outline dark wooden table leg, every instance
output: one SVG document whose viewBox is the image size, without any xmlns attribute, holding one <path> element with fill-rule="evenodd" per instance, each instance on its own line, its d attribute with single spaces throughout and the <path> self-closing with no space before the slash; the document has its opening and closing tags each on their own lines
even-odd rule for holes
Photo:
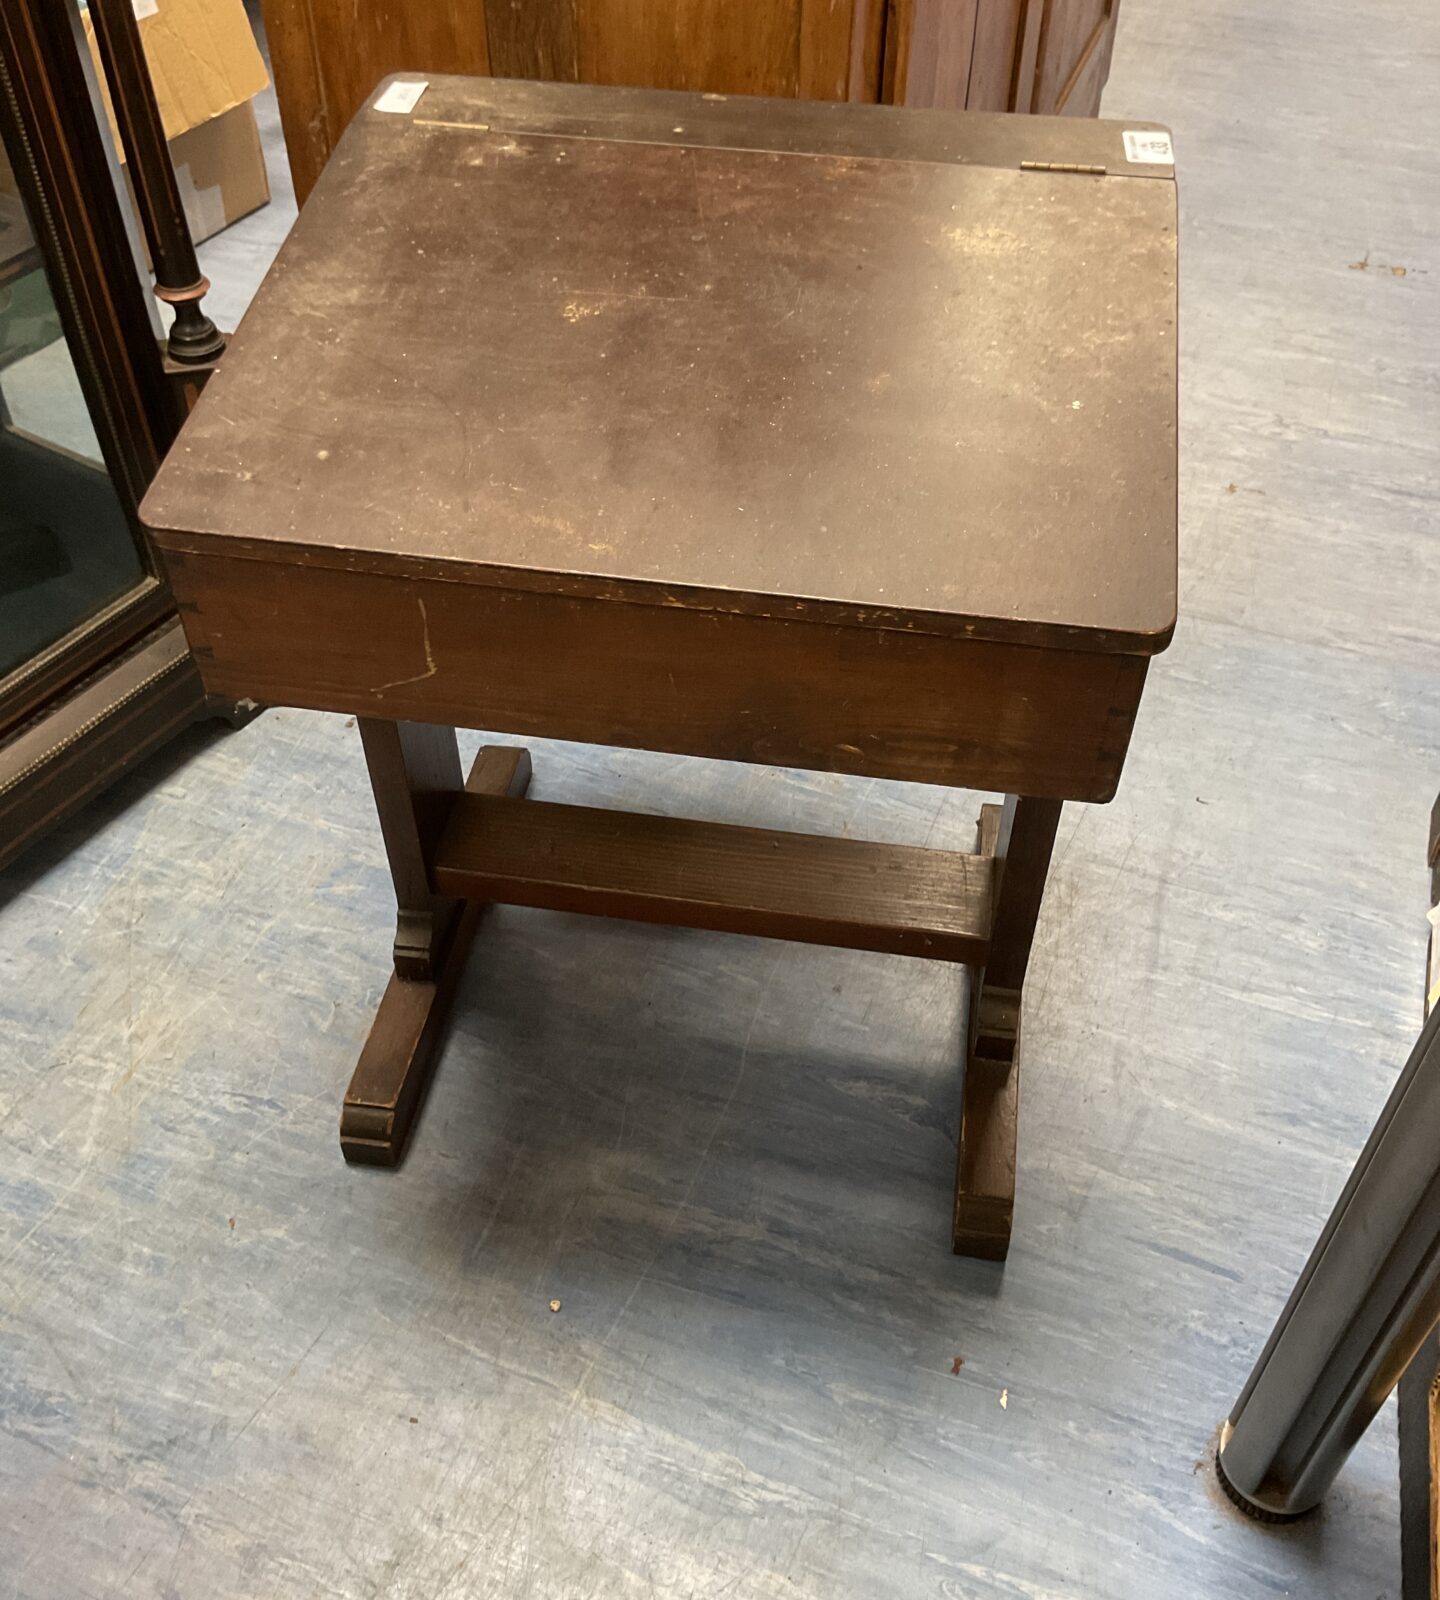
<svg viewBox="0 0 1440 1600">
<path fill-rule="evenodd" d="M 1061 809 L 1061 802 L 1011 796 L 1000 806 L 983 806 L 979 826 L 979 851 L 996 857 L 997 873 L 989 959 L 986 967 L 972 973 L 957 1169 L 952 1243 L 956 1253 L 1002 1261 L 1008 1253 L 1014 1202 L 1021 1004 L 1024 981 Z"/>
<path fill-rule="evenodd" d="M 440 897 L 430 889 L 429 864 L 452 801 L 463 785 L 454 728 L 360 718 L 360 728 L 398 903 L 394 969 L 345 1097 L 340 1126 L 342 1153 L 351 1163 L 395 1165 L 402 1154 L 429 1081 L 450 1006 L 484 904 Z M 518 796 L 526 791 L 531 773 L 528 751 L 510 747 L 482 747 L 464 787 L 477 794 Z"/>
</svg>

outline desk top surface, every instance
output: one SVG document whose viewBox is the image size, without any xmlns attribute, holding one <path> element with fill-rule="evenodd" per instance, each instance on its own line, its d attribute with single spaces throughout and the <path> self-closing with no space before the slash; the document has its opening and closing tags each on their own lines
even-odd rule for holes
<svg viewBox="0 0 1440 1600">
<path fill-rule="evenodd" d="M 1127 162 L 1120 123 L 926 112 L 437 77 L 407 115 L 365 108 L 349 129 L 141 509 L 163 547 L 629 600 L 1134 653 L 1164 648 L 1174 624 L 1176 593 L 1176 243 L 1173 168 Z M 1023 166 L 1022 161 L 1105 168 L 1104 175 Z"/>
</svg>

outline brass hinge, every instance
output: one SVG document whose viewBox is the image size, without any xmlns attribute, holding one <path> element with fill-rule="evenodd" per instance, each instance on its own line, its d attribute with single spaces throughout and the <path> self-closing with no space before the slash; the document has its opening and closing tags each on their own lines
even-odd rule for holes
<svg viewBox="0 0 1440 1600">
<path fill-rule="evenodd" d="M 1108 175 L 1106 166 L 1098 165 L 1025 160 L 1020 163 L 1021 171 L 1035 171 L 1102 176 Z"/>
</svg>

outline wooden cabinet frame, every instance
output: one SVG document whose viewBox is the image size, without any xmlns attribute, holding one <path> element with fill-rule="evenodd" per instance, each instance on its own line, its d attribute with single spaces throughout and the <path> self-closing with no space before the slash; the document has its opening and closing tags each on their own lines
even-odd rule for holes
<svg viewBox="0 0 1440 1600">
<path fill-rule="evenodd" d="M 165 369 L 97 118 L 78 12 L 68 0 L 0 0 L 0 135 L 31 223 L 101 451 L 139 553 L 142 575 L 131 589 L 0 680 L 0 865 L 207 707 L 158 559 L 140 527 L 136 507 L 179 427 L 184 401 Z"/>
</svg>

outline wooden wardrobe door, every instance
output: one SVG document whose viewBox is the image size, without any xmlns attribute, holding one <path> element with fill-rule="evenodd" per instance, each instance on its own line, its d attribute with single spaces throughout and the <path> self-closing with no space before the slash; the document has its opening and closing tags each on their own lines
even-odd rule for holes
<svg viewBox="0 0 1440 1600">
<path fill-rule="evenodd" d="M 584 82 L 831 100 L 876 100 L 879 87 L 879 56 L 884 0 L 677 0 L 567 0 L 573 12 L 578 78 Z M 521 61 L 513 69 L 494 52 L 496 75 L 530 75 Z M 561 5 L 549 0 L 548 9 L 561 10 Z"/>
<path fill-rule="evenodd" d="M 1046 115 L 1098 115 L 1102 91 L 1108 74 L 1116 21 L 1116 0 L 1030 0 L 1024 28 L 1014 110 Z M 1034 48 L 1034 73 L 1027 71 L 1030 49 Z"/>
<path fill-rule="evenodd" d="M 262 9 L 282 123 L 298 202 L 304 202 L 349 121 L 380 80 L 392 72 L 405 71 L 487 75 L 492 71 L 488 43 L 485 6 L 481 0 L 262 0 Z"/>
<path fill-rule="evenodd" d="M 395 71 L 473 74 L 822 99 L 874 101 L 879 98 L 886 0 L 261 0 L 297 198 L 303 203 L 346 125 L 380 79 Z"/>
<path fill-rule="evenodd" d="M 883 100 L 913 107 L 1096 115 L 1108 68 L 1114 31 L 1116 0 L 890 0 L 884 43 Z"/>
<path fill-rule="evenodd" d="M 882 99 L 887 103 L 914 107 L 964 109 L 968 106 L 977 37 L 977 19 L 984 0 L 890 0 L 886 29 Z M 1009 55 L 1013 48 L 1014 21 L 1009 28 L 1012 38 L 1006 41 L 1005 92 L 1009 89 Z M 1014 10 L 1014 0 L 1007 0 L 1008 9 Z"/>
<path fill-rule="evenodd" d="M 350 118 L 381 78 L 395 71 L 474 74 L 835 100 L 887 101 L 901 105 L 1094 115 L 1108 70 L 1117 0 L 545 0 L 261 0 L 297 196 L 303 201 Z"/>
</svg>

